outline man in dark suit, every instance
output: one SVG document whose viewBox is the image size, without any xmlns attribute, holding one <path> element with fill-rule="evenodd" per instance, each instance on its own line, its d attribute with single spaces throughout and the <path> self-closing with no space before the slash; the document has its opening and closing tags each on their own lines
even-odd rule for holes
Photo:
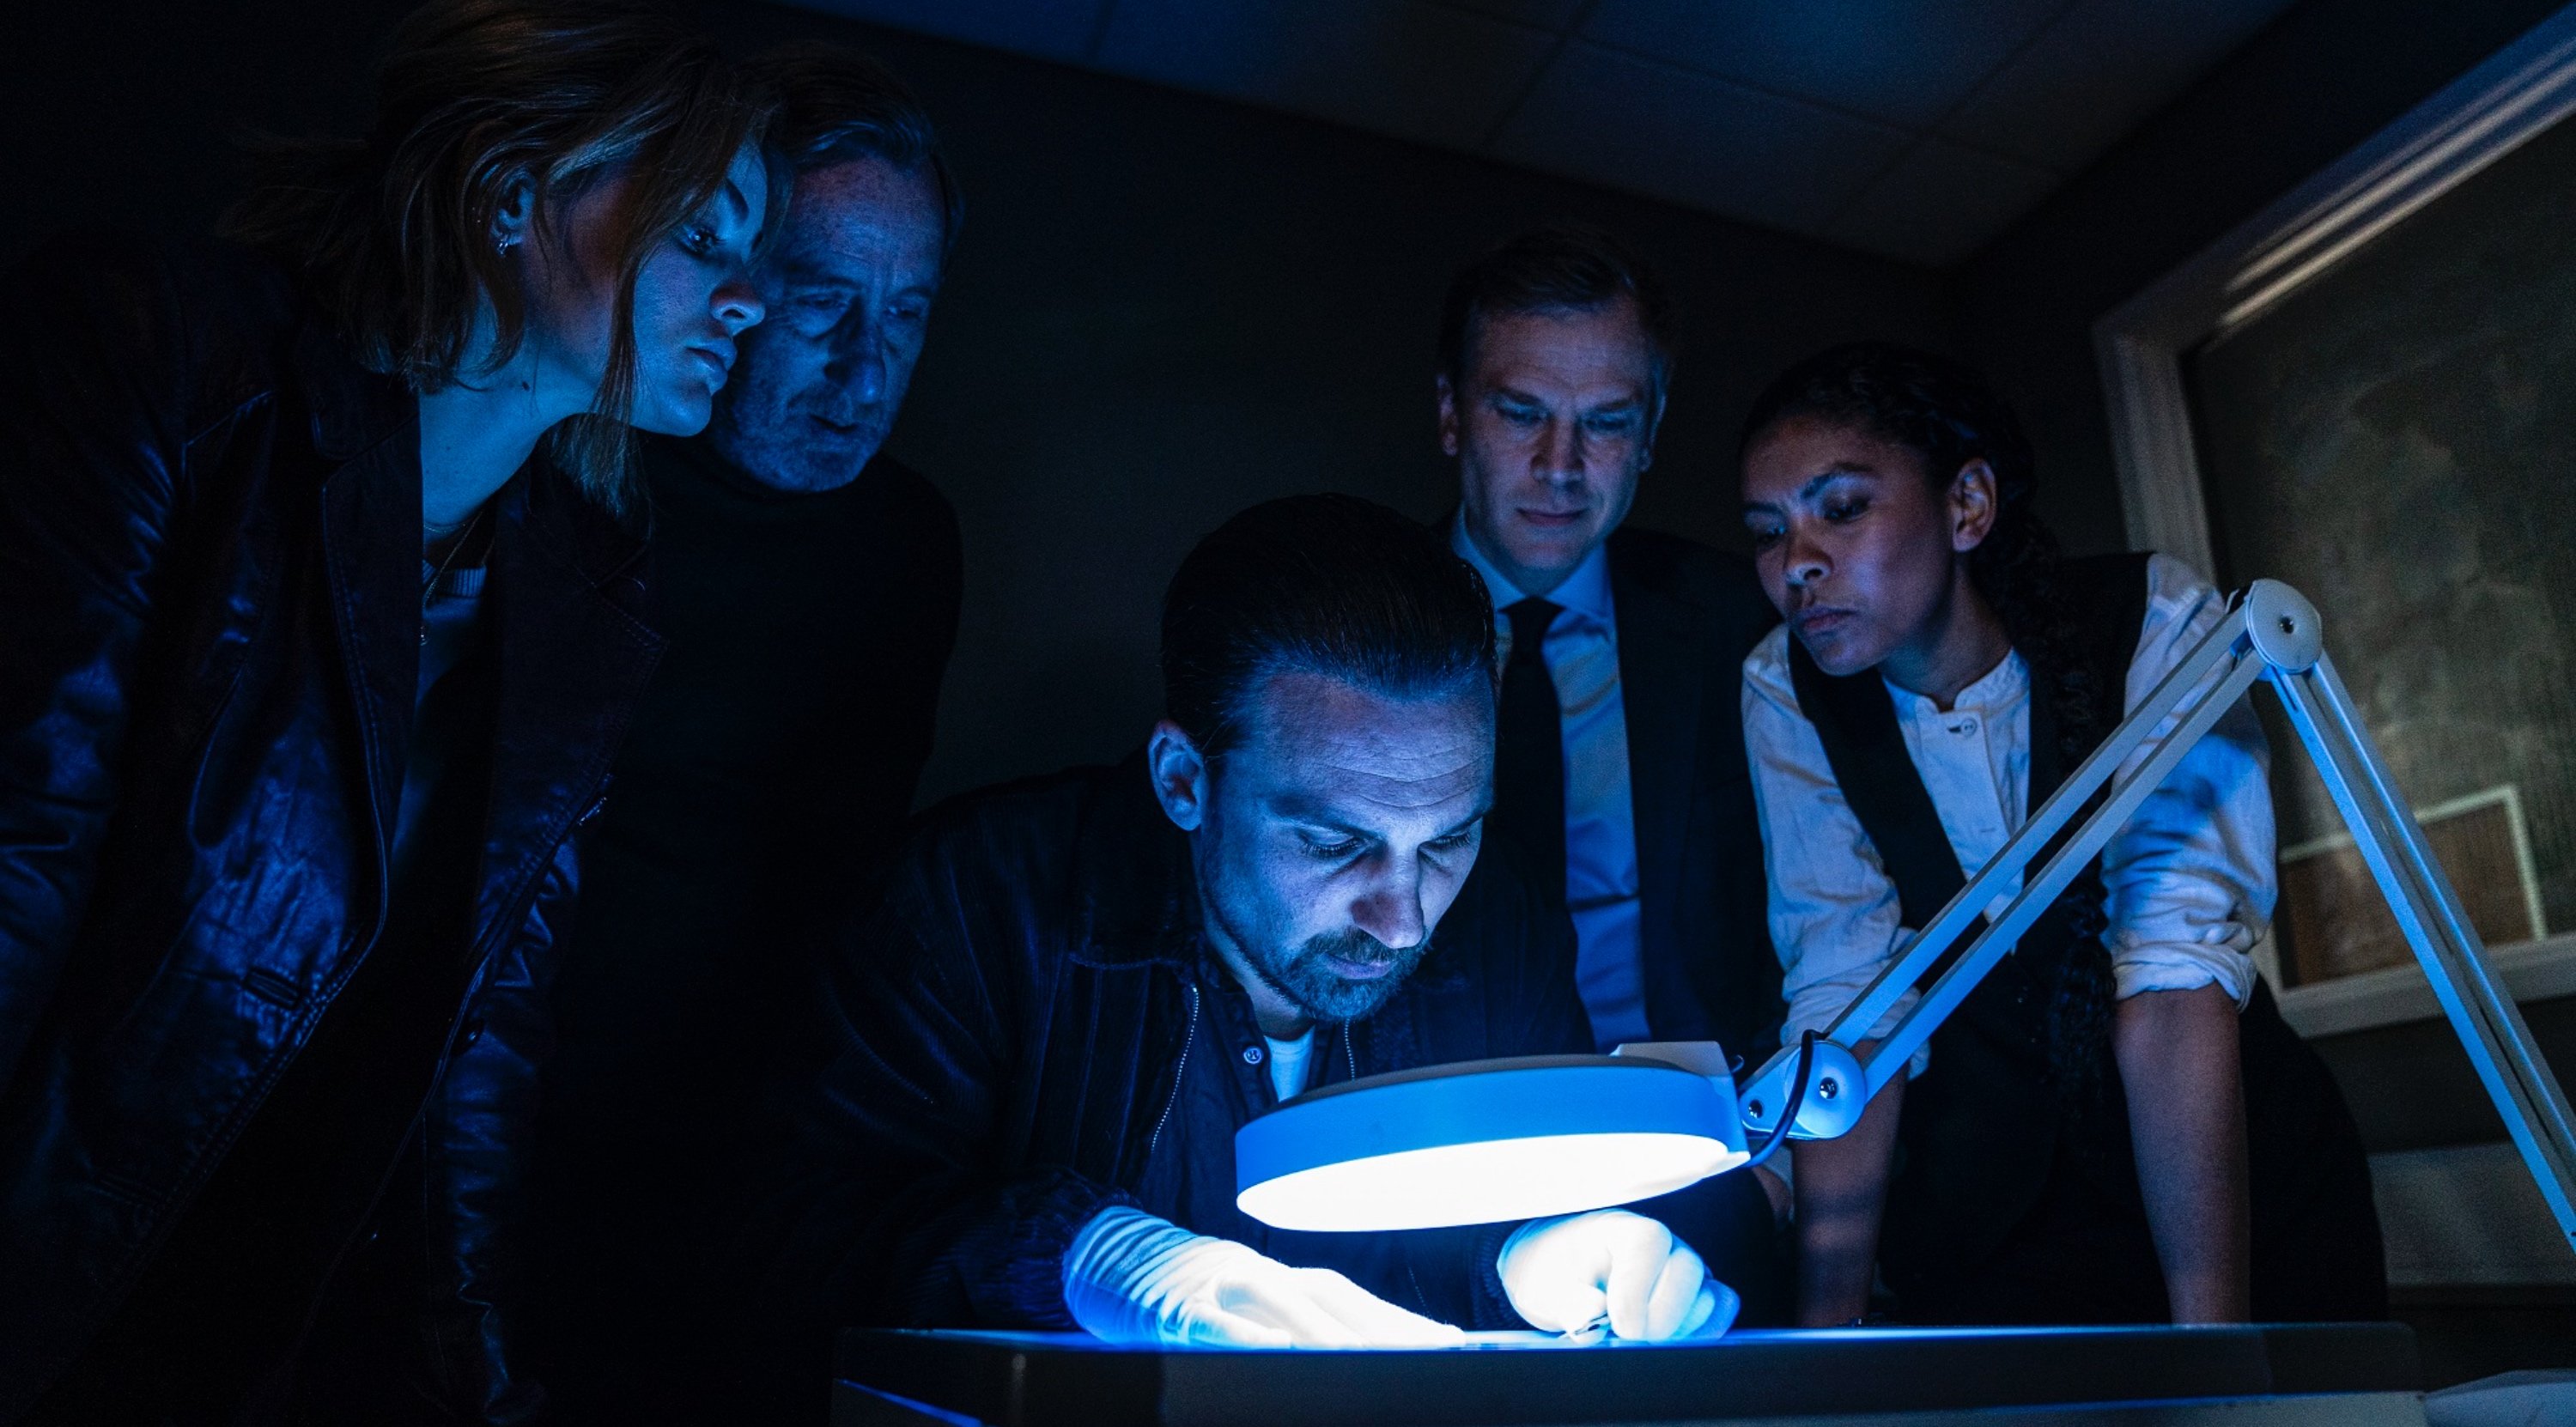
<svg viewBox="0 0 2576 1427">
<path fill-rule="evenodd" d="M 1653 271 L 1609 233 L 1562 225 L 1517 236 L 1469 265 L 1453 283 L 1443 310 L 1437 379 L 1441 442 L 1460 467 L 1461 503 L 1449 537 L 1489 585 L 1506 649 L 1492 833 L 1511 841 L 1529 868 L 1557 867 L 1579 940 L 1578 988 L 1600 1049 L 1631 1041 L 1712 1039 L 1754 1064 L 1777 1042 L 1781 973 L 1767 936 L 1762 849 L 1741 735 L 1740 663 L 1776 619 L 1744 558 L 1663 533 L 1620 528 L 1651 457 L 1672 366 L 1671 308 Z M 1691 1238 L 1720 1245 L 1710 1264 L 1746 1294 L 1748 1322 L 1762 1316 L 1772 1250 L 1770 1212 L 1786 1198 L 1765 1170 L 1738 1188 L 1741 1223 Z"/>
</svg>

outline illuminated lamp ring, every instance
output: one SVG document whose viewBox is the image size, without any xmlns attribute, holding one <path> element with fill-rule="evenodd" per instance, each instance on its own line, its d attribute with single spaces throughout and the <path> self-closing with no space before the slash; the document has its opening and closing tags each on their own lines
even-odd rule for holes
<svg viewBox="0 0 2576 1427">
<path fill-rule="evenodd" d="M 1732 1101 L 1712 1079 L 1674 1065 L 1643 1058 L 1567 1055 L 1456 1063 L 1397 1072 L 1311 1091 L 1242 1126 L 1236 1136 L 1238 1206 L 1273 1227 L 1323 1231 L 1377 1231 L 1505 1221 L 1608 1207 L 1665 1193 L 1745 1162 L 1744 1131 Z"/>
</svg>

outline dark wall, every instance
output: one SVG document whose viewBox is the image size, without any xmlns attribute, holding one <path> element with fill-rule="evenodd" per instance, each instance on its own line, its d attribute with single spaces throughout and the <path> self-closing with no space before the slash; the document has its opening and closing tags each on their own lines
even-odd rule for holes
<svg viewBox="0 0 2576 1427">
<path fill-rule="evenodd" d="M 1453 498 L 1433 432 L 1429 357 L 1439 296 L 1453 266 L 1512 229 L 1557 216 L 1581 216 L 1619 228 L 1670 270 L 1688 322 L 1671 417 L 1635 518 L 1707 539 L 1733 542 L 1732 428 L 1757 383 L 1798 354 L 1833 340 L 1869 334 L 1945 344 L 1949 330 L 1937 275 L 1684 211 L 1305 120 L 764 5 L 708 5 L 706 21 L 746 49 L 793 35 L 838 35 L 877 52 L 918 87 L 941 124 L 970 197 L 967 226 L 910 403 L 889 447 L 935 480 L 959 506 L 970 564 L 964 624 L 927 793 L 1117 754 L 1140 739 L 1155 711 L 1154 618 L 1160 587 L 1190 542 L 1237 508 L 1274 495 L 1325 488 L 1361 492 L 1430 518 Z M 243 122 L 289 132 L 352 127 L 363 116 L 365 59 L 401 3 L 256 1 L 219 7 L 43 6 L 15 40 L 0 103 L 9 156 L 3 260 L 65 224 L 102 221 L 186 231 L 203 227 L 237 179 L 226 136 Z"/>
<path fill-rule="evenodd" d="M 939 481 L 961 508 L 971 560 L 965 635 L 953 674 L 932 792 L 1118 751 L 1153 713 L 1151 616 L 1158 587 L 1188 541 L 1233 509 L 1272 494 L 1319 488 L 1361 490 L 1430 516 L 1449 498 L 1431 434 L 1426 354 L 1439 290 L 1451 266 L 1499 234 L 1548 216 L 1583 215 L 1623 228 L 1673 272 L 1690 321 L 1672 417 L 1638 519 L 1727 542 L 1732 426 L 1754 383 L 1800 351 L 1859 334 L 1963 344 L 2026 410 L 2042 453 L 2043 509 L 2076 549 L 2115 549 L 2125 539 L 2090 328 L 2095 320 L 2549 13 L 2551 0 L 2306 0 L 1949 280 L 1776 234 L 1285 116 L 737 0 L 705 10 L 709 23 L 747 47 L 793 34 L 836 33 L 878 51 L 919 86 L 944 126 L 970 192 L 970 223 L 895 450 Z M 101 222 L 181 232 L 202 228 L 238 179 L 229 137 L 246 124 L 286 132 L 350 128 L 363 116 L 366 56 L 405 0 L 239 0 L 219 6 L 53 5 L 18 18 L 0 65 L 1 261 L 67 224 Z"/>
<path fill-rule="evenodd" d="M 1671 414 L 1635 518 L 1706 539 L 1734 542 L 1733 427 L 1759 381 L 1813 345 L 1866 332 L 1940 341 L 1946 334 L 1934 276 L 1778 235 L 1353 131 L 951 45 L 837 25 L 785 10 L 743 8 L 745 38 L 817 31 L 849 35 L 898 67 L 932 105 L 969 189 L 969 222 L 912 397 L 890 446 L 942 484 L 961 509 L 970 563 L 964 641 L 952 676 L 930 782 L 940 789 L 1115 753 L 1140 739 L 1156 710 L 1153 623 L 1160 587 L 1191 541 L 1238 508 L 1268 496 L 1328 488 L 1371 495 L 1428 518 L 1455 499 L 1433 427 L 1430 347 L 1441 293 L 1455 265 L 1515 228 L 1558 216 L 1583 216 L 1619 228 L 1669 270 L 1688 320 Z"/>
<path fill-rule="evenodd" d="M 2197 85 L 1958 271 L 1953 292 L 1966 348 L 2020 403 L 2039 450 L 2043 510 L 2071 547 L 2088 551 L 2126 547 L 2106 408 L 2090 335 L 2095 321 L 2324 168 L 2560 7 L 2555 0 L 2302 0 Z"/>
<path fill-rule="evenodd" d="M 102 224 L 141 232 L 200 233 L 236 190 L 242 174 L 235 139 L 252 128 L 282 134 L 354 132 L 365 119 L 371 58 L 391 23 L 410 7 L 394 0 L 219 0 L 207 5 L 120 3 L 13 6 L 0 52 L 0 177 L 0 262 L 14 261 L 38 242 L 67 228 Z"/>
</svg>

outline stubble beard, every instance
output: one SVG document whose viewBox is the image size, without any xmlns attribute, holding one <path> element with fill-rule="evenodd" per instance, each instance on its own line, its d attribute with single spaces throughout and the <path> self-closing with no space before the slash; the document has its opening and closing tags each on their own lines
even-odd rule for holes
<svg viewBox="0 0 2576 1427">
<path fill-rule="evenodd" d="M 1407 949 L 1390 948 L 1366 932 L 1354 928 L 1313 937 L 1293 948 L 1280 948 L 1266 942 L 1235 938 L 1247 965 L 1265 985 L 1317 1021 L 1342 1022 L 1366 1019 L 1393 997 L 1428 951 L 1429 940 Z M 1352 962 L 1393 963 L 1385 974 L 1368 980 L 1352 980 L 1331 969 L 1328 957 Z"/>
</svg>

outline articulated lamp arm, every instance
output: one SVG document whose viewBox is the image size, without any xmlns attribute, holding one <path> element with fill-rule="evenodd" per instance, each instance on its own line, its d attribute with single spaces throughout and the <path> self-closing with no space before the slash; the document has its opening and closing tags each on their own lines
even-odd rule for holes
<svg viewBox="0 0 2576 1427">
<path fill-rule="evenodd" d="M 2273 685 L 2558 1223 L 2563 1236 L 2576 1245 L 2576 1119 L 2414 820 L 2389 778 L 2321 646 L 2318 613 L 2295 589 L 2268 579 L 2249 586 L 2216 629 L 2164 679 L 1818 1040 L 1785 1048 L 1746 1081 L 1738 1100 L 1747 1131 L 1779 1133 L 1805 1056 L 1810 1084 L 1787 1131 L 1794 1138 L 1832 1138 L 1850 1130 L 1868 1103 L 2093 859 L 2200 738 L 2259 680 Z M 1919 982 L 2024 868 L 2032 869 L 2021 889 L 1928 988 L 1920 1001 L 1863 1060 L 1849 1050 Z M 2124 776 L 2120 767 L 2144 746 L 2149 752 Z"/>
<path fill-rule="evenodd" d="M 1850 1130 L 1867 1104 L 2256 681 L 2270 682 L 2303 740 L 2563 1232 L 2576 1243 L 2576 1119 L 2375 752 L 2319 643 L 2317 611 L 2288 586 L 2261 580 L 2246 590 L 2211 634 L 2165 678 L 1828 1030 L 1785 1049 L 1737 1087 L 1723 1049 L 1708 1043 L 1630 1045 L 1612 1057 L 1542 1056 L 1416 1068 L 1312 1090 L 1241 1126 L 1235 1140 L 1239 1208 L 1267 1224 L 1304 1230 L 1390 1230 L 1532 1218 L 1638 1201 L 1759 1160 L 1789 1138 L 1832 1138 Z M 1850 1049 L 1963 939 L 1967 943 L 1866 1060 Z M 1976 921 L 2025 869 L 2024 883 L 1981 929 Z"/>
</svg>

